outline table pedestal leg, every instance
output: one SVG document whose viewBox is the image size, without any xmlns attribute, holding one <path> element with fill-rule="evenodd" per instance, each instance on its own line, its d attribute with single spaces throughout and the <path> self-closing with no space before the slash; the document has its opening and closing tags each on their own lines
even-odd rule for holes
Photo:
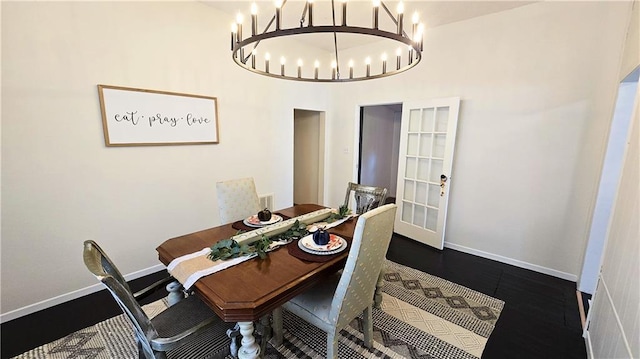
<svg viewBox="0 0 640 359">
<path fill-rule="evenodd" d="M 374 294 L 374 307 L 378 309 L 380 309 L 382 301 L 382 288 L 384 284 L 384 276 L 385 272 L 384 263 L 379 274 L 378 280 L 376 284 L 376 288 Z"/>
<path fill-rule="evenodd" d="M 254 327 L 253 322 L 238 322 L 240 329 L 240 334 L 242 335 L 241 346 L 238 352 L 238 359 L 255 359 L 259 358 L 260 351 L 260 347 L 257 343 L 253 335 Z"/>
<path fill-rule="evenodd" d="M 168 293 L 167 298 L 168 305 L 171 306 L 184 299 L 184 294 L 182 284 L 177 281 L 173 281 L 166 285 L 166 289 Z"/>
<path fill-rule="evenodd" d="M 238 324 L 236 323 L 235 327 L 232 329 L 228 329 L 226 333 L 227 335 L 230 339 L 230 354 L 233 358 L 237 358 L 238 356 L 238 349 L 237 338 L 240 334 L 240 328 Z"/>
</svg>

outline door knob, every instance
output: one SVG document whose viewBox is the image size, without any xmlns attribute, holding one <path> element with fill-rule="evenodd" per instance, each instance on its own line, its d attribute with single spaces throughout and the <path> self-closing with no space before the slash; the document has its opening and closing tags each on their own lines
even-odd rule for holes
<svg viewBox="0 0 640 359">
<path fill-rule="evenodd" d="M 445 190 L 445 185 L 448 178 L 447 177 L 445 174 L 441 174 L 440 178 L 441 196 L 444 196 Z"/>
</svg>

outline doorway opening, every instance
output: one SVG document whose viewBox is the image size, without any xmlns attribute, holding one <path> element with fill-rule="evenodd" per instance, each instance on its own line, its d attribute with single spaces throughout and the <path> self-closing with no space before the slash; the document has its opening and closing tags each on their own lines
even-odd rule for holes
<svg viewBox="0 0 640 359">
<path fill-rule="evenodd" d="M 578 290 L 583 293 L 594 294 L 597 284 L 611 215 L 620 178 L 624 155 L 629 132 L 640 75 L 640 67 L 636 67 L 619 85 L 618 92 L 605 155 L 589 236 L 583 259 L 582 271 L 578 283 Z M 588 311 L 588 301 L 586 305 Z"/>
<path fill-rule="evenodd" d="M 294 176 L 293 187 L 293 203 L 298 204 L 311 203 L 324 205 L 324 172 L 325 150 L 325 113 L 318 111 L 298 109 L 294 109 L 294 165 L 293 172 Z"/>
<path fill-rule="evenodd" d="M 402 114 L 402 103 L 392 104 L 365 106 L 360 107 L 359 136 L 358 183 L 365 185 L 387 188 L 387 198 L 386 203 L 395 203 L 397 184 L 397 174 L 399 154 L 400 134 Z"/>
</svg>

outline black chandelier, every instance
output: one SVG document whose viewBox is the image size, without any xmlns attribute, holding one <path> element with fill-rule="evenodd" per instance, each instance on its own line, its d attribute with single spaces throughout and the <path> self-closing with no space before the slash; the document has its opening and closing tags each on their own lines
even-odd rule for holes
<svg viewBox="0 0 640 359">
<path fill-rule="evenodd" d="M 262 33 L 258 32 L 257 15 L 258 9 L 256 3 L 251 4 L 251 37 L 243 38 L 242 24 L 244 18 L 242 14 L 237 15 L 236 22 L 232 24 L 231 37 L 232 59 L 241 67 L 258 74 L 283 79 L 314 82 L 345 82 L 367 80 L 391 76 L 405 71 L 417 65 L 420 61 L 423 48 L 424 25 L 418 23 L 418 13 L 412 15 L 411 36 L 404 31 L 404 6 L 402 2 L 397 5 L 396 17 L 381 0 L 372 0 L 372 27 L 349 26 L 347 22 L 347 0 L 340 0 L 341 25 L 336 25 L 336 4 L 331 0 L 331 9 L 332 25 L 314 25 L 314 0 L 307 0 L 303 10 L 298 27 L 283 28 L 282 15 L 286 0 L 275 0 L 275 14 Z M 280 69 L 270 69 L 271 55 L 267 51 L 257 65 L 257 48 L 262 40 L 295 35 L 318 33 L 333 33 L 334 58 L 331 62 L 330 75 L 327 68 L 322 69 L 318 60 L 314 61 L 313 76 L 305 75 L 302 58 L 297 60 L 297 77 L 286 73 L 286 57 L 280 57 Z M 386 52 L 381 54 L 379 66 L 373 66 L 370 56 L 364 59 L 364 67 L 358 67 L 354 72 L 355 60 L 348 60 L 348 74 L 341 73 L 340 66 L 337 33 L 375 36 L 394 41 L 402 45 L 395 50 L 395 65 L 387 65 L 388 57 Z M 382 30 L 379 26 L 379 14 L 381 7 L 395 25 L 393 31 Z"/>
</svg>

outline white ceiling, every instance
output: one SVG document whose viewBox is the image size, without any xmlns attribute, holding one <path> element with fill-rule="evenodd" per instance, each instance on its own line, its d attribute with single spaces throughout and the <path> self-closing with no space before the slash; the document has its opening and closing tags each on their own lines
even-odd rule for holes
<svg viewBox="0 0 640 359">
<path fill-rule="evenodd" d="M 493 13 L 504 11 L 535 2 L 536 1 L 485 1 L 477 0 L 465 1 L 450 0 L 446 1 L 403 1 L 405 10 L 405 32 L 410 28 L 411 16 L 414 12 L 418 13 L 421 21 L 427 30 L 431 28 Z M 245 37 L 249 30 L 251 4 L 255 2 L 258 6 L 258 31 L 262 32 L 275 13 L 274 0 L 248 1 L 229 1 L 201 0 L 206 4 L 229 14 L 229 27 L 234 20 L 237 13 L 242 13 L 244 17 L 244 29 Z M 347 17 L 349 25 L 371 27 L 372 17 L 372 8 L 371 1 L 359 0 L 349 0 L 347 4 L 348 13 Z M 283 27 L 287 28 L 299 26 L 300 21 L 306 1 L 296 0 L 288 0 L 283 7 Z M 332 25 L 331 0 L 314 0 L 314 25 Z M 342 36 L 338 44 L 340 49 L 363 45 L 369 42 L 378 41 L 378 38 L 365 36 L 351 37 Z M 388 14 L 381 8 L 379 16 L 381 29 L 389 30 L 395 27 Z M 333 50 L 333 42 L 313 39 L 307 40 L 320 48 L 329 51 Z M 382 1 L 395 16 L 398 1 Z M 341 17 L 340 7 L 342 1 L 336 0 L 336 22 L 340 25 Z"/>
</svg>

